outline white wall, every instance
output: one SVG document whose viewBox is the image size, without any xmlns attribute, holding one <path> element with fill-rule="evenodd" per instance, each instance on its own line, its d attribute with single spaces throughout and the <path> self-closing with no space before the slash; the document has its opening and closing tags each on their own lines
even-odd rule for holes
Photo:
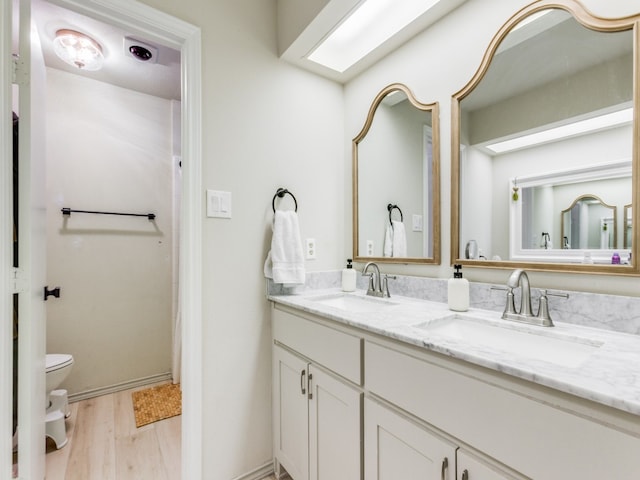
<svg viewBox="0 0 640 480">
<path fill-rule="evenodd" d="M 529 0 L 469 0 L 464 4 L 424 32 L 345 85 L 345 134 L 349 139 L 357 133 L 376 94 L 386 85 L 396 82 L 404 83 L 413 90 L 418 100 L 425 103 L 440 102 L 441 138 L 441 184 L 442 188 L 441 229 L 442 253 L 442 266 L 396 265 L 385 266 L 386 271 L 398 273 L 442 278 L 452 275 L 449 263 L 450 254 L 451 114 L 451 97 L 468 83 L 479 66 L 485 51 L 495 33 L 517 10 L 528 4 Z M 550 288 L 567 288 L 618 294 L 639 295 L 640 278 L 603 276 L 597 285 L 589 275 L 532 272 L 530 276 L 534 286 L 544 286 Z M 638 5 L 622 0 L 603 2 L 596 0 L 583 0 L 584 6 L 597 16 L 616 17 L 639 13 Z M 465 276 L 472 280 L 503 284 L 507 278 L 509 271 L 477 268 L 466 268 Z M 345 212 L 350 208 L 349 187 L 345 191 Z M 345 245 L 351 245 L 351 230 L 344 234 Z M 350 165 L 346 161 L 343 169 L 347 177 L 351 175 Z M 345 159 L 350 157 L 350 151 L 344 148 Z"/>
<path fill-rule="evenodd" d="M 343 99 L 341 86 L 291 66 L 278 59 L 276 40 L 276 2 L 245 0 L 145 0 L 148 4 L 202 28 L 203 96 L 203 200 L 205 188 L 232 191 L 232 219 L 203 219 L 203 400 L 203 478 L 210 480 L 230 480 L 271 461 L 271 335 L 269 304 L 265 298 L 265 284 L 262 269 L 271 238 L 272 199 L 277 187 L 286 187 L 296 195 L 302 238 L 316 238 L 317 259 L 306 263 L 309 270 L 339 269 L 349 254 L 343 241 L 345 180 L 343 176 L 344 153 Z"/>
<path fill-rule="evenodd" d="M 172 253 L 171 112 L 170 101 L 142 94 L 53 69 L 47 69 L 47 228 L 48 286 L 61 286 L 61 298 L 47 301 L 47 352 L 52 353 L 71 353 L 76 363 L 65 384 L 71 395 L 132 380 L 168 372 L 171 364 Z M 146 218 L 81 214 L 61 215 L 62 206 L 74 209 L 157 214 L 156 220 L 152 223 Z"/>
</svg>

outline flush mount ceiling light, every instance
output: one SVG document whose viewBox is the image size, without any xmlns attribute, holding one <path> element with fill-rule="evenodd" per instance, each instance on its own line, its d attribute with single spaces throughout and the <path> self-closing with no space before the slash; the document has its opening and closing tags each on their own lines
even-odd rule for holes
<svg viewBox="0 0 640 480">
<path fill-rule="evenodd" d="M 486 148 L 498 154 L 529 147 L 602 130 L 626 124 L 630 124 L 633 120 L 633 109 L 629 108 L 615 112 L 572 123 L 527 135 L 485 146 Z"/>
<path fill-rule="evenodd" d="M 409 1 L 399 2 L 395 0 L 366 0 L 327 37 L 307 58 L 312 61 L 318 63 L 338 72 L 343 72 L 419 17 L 441 0 Z"/>
<path fill-rule="evenodd" d="M 56 36 L 54 40 L 54 51 L 63 61 L 80 69 L 90 71 L 94 71 L 99 70 L 102 66 L 104 57 L 101 46 L 92 38 L 82 33 L 68 29 L 61 29 L 56 32 Z"/>
</svg>

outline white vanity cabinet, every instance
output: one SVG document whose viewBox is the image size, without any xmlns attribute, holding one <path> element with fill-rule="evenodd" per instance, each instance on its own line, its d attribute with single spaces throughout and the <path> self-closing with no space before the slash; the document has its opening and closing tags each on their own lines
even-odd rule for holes
<svg viewBox="0 0 640 480">
<path fill-rule="evenodd" d="M 531 479 L 640 480 L 640 419 L 635 415 L 445 355 L 362 328 L 354 327 L 291 307 L 276 304 L 273 308 L 273 380 L 274 460 L 277 475 L 281 464 L 294 480 L 526 480 Z"/>
<path fill-rule="evenodd" d="M 273 395 L 274 405 L 273 414 L 274 436 L 274 453 L 276 458 L 286 469 L 294 480 L 309 480 L 309 451 L 308 442 L 309 438 L 308 405 L 308 363 L 303 359 L 275 345 L 273 349 Z"/>
<path fill-rule="evenodd" d="M 362 340 L 358 338 L 288 313 L 274 310 L 273 387 L 274 454 L 276 474 L 280 475 L 281 465 L 294 480 L 362 480 L 362 390 L 355 382 L 361 383 L 361 362 Z M 331 370 L 321 363 L 324 359 L 335 370 Z M 349 376 L 356 382 L 346 381 Z"/>
<path fill-rule="evenodd" d="M 526 477 L 518 476 L 505 472 L 502 468 L 489 464 L 486 459 L 482 459 L 460 448 L 456 451 L 456 463 L 457 471 L 456 480 L 507 480 L 522 479 Z"/>
<path fill-rule="evenodd" d="M 524 480 L 525 477 L 510 473 L 485 459 L 459 448 L 455 442 L 404 415 L 373 400 L 366 397 L 364 407 L 364 442 L 365 476 L 366 480 L 485 480 Z"/>
<path fill-rule="evenodd" d="M 456 445 L 427 430 L 418 424 L 372 400 L 367 397 L 364 408 L 364 455 L 366 480 L 454 480 L 455 474 Z"/>
<path fill-rule="evenodd" d="M 365 341 L 365 388 L 368 394 L 374 394 L 452 437 L 459 446 L 457 468 L 459 480 L 467 469 L 466 480 L 477 480 L 503 478 L 564 479 L 575 478 L 595 480 L 610 479 L 636 480 L 640 478 L 640 438 L 637 419 L 620 412 L 546 389 L 439 355 L 384 340 Z"/>
</svg>

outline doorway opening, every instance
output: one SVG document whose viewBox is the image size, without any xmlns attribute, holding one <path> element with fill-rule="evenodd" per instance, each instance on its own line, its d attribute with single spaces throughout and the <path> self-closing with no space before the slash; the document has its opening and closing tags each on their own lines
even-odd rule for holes
<svg viewBox="0 0 640 480">
<path fill-rule="evenodd" d="M 95 19 L 102 19 L 116 27 L 127 28 L 140 38 L 154 42 L 163 47 L 175 48 L 184 58 L 180 69 L 180 77 L 184 79 L 179 92 L 189 91 L 189 97 L 180 105 L 173 105 L 172 121 L 177 118 L 178 130 L 182 135 L 181 162 L 171 151 L 169 171 L 173 170 L 180 179 L 174 183 L 181 191 L 182 200 L 178 238 L 166 243 L 181 244 L 179 273 L 175 277 L 180 280 L 171 279 L 171 297 L 177 297 L 177 289 L 172 287 L 180 282 L 183 292 L 180 301 L 176 301 L 171 316 L 179 309 L 188 320 L 177 331 L 185 345 L 182 368 L 178 367 L 176 373 L 183 371 L 183 443 L 186 454 L 183 458 L 182 474 L 184 478 L 196 478 L 200 476 L 200 388 L 198 380 L 200 376 L 200 303 L 201 280 L 199 264 L 200 246 L 200 196 L 198 191 L 200 183 L 200 74 L 200 34 L 198 29 L 150 8 L 139 5 L 114 5 L 107 7 L 88 2 L 82 6 L 61 0 L 55 3 L 76 13 L 88 14 Z M 43 439 L 34 439 L 26 435 L 20 439 L 21 448 L 23 443 L 41 444 Z M 93 230 L 93 235 L 98 236 L 102 227 L 94 224 L 87 230 Z M 13 429 L 3 427 L 8 423 L 4 417 L 0 423 L 3 432 Z M 0 467 L 5 472 L 6 454 L 0 461 Z M 44 356 L 44 352 L 26 352 L 35 357 Z M 181 163 L 185 168 L 181 173 L 176 165 Z M 3 108 L 7 106 L 6 98 L 2 97 Z M 152 232 L 141 237 L 158 235 Z M 34 430 L 25 425 L 24 431 Z M 171 255 L 165 255 L 170 263 Z M 112 195 L 118 196 L 117 192 L 111 191 Z M 170 200 L 178 198 L 175 193 Z M 37 7 L 35 0 L 32 6 Z"/>
</svg>

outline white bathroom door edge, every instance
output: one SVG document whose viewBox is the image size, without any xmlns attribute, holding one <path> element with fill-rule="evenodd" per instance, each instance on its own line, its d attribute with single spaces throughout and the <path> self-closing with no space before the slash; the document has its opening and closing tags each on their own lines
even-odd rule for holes
<svg viewBox="0 0 640 480">
<path fill-rule="evenodd" d="M 12 311 L 13 307 L 12 294 L 14 289 L 11 277 L 12 267 L 12 247 L 13 229 L 12 192 L 13 188 L 12 149 L 13 128 L 11 119 L 12 103 L 12 74 L 13 66 L 11 58 L 12 40 L 12 0 L 0 0 L 0 68 L 0 183 L 0 273 L 0 343 L 0 478 L 11 478 L 12 458 L 12 378 L 13 360 L 12 356 L 13 322 Z"/>
<path fill-rule="evenodd" d="M 39 36 L 31 20 L 31 0 L 19 0 L 19 72 L 17 76 L 19 118 L 19 207 L 18 232 L 19 270 L 24 277 L 24 284 L 18 293 L 18 456 L 19 478 L 30 480 L 43 480 L 45 475 L 45 454 L 44 450 L 46 397 L 45 384 L 46 314 L 43 292 L 46 282 L 46 215 L 45 128 L 46 72 Z"/>
</svg>

